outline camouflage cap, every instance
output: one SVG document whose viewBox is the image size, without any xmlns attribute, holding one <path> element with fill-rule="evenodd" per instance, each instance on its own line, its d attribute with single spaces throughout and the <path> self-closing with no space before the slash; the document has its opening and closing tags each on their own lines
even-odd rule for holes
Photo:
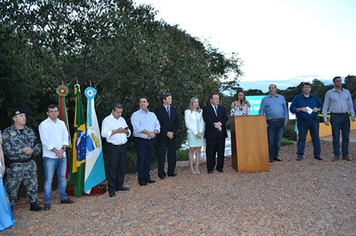
<svg viewBox="0 0 356 236">
<path fill-rule="evenodd" d="M 22 109 L 15 109 L 12 113 L 12 118 L 17 115 L 22 114 L 26 114 L 26 112 Z"/>
</svg>

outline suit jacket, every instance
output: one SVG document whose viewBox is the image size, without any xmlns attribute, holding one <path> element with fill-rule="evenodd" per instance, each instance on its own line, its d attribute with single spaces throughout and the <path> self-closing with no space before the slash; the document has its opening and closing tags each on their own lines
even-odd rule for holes
<svg viewBox="0 0 356 236">
<path fill-rule="evenodd" d="M 207 139 L 215 139 L 219 138 L 222 139 L 227 137 L 227 133 L 225 124 L 228 120 L 226 109 L 224 106 L 218 105 L 218 116 L 216 116 L 215 111 L 212 105 L 210 104 L 203 108 L 203 118 L 205 122 L 205 133 L 204 137 Z M 217 123 L 215 122 L 220 122 L 222 125 L 222 131 L 218 131 L 214 126 L 213 123 Z"/>
<path fill-rule="evenodd" d="M 159 133 L 159 137 L 167 137 L 167 132 L 171 131 L 172 132 L 174 133 L 174 138 L 176 138 L 176 136 L 179 124 L 178 114 L 175 108 L 171 106 L 170 107 L 170 112 L 171 118 L 169 119 L 168 113 L 163 105 L 160 105 L 162 106 L 156 108 L 155 111 L 155 113 L 158 119 L 161 126 L 161 132 Z"/>
</svg>

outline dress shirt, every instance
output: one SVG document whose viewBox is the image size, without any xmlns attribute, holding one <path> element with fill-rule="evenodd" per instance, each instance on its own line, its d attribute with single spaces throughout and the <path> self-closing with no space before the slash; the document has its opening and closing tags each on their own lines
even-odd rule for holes
<svg viewBox="0 0 356 236">
<path fill-rule="evenodd" d="M 131 117 L 131 123 L 133 127 L 133 136 L 139 138 L 148 139 L 148 134 L 140 133 L 144 130 L 148 130 L 146 131 L 152 132 L 157 129 L 159 133 L 160 131 L 160 124 L 155 114 L 154 113 L 147 110 L 147 114 L 141 109 L 139 109 L 139 110 L 133 113 Z"/>
<path fill-rule="evenodd" d="M 265 97 L 262 100 L 259 112 L 260 115 L 266 114 L 266 118 L 267 120 L 276 119 L 284 119 L 284 121 L 288 121 L 288 113 L 285 99 L 282 95 L 276 94 L 275 98 L 270 94 Z"/>
<path fill-rule="evenodd" d="M 124 129 L 128 127 L 127 123 L 123 117 L 119 117 L 119 119 L 117 119 L 111 114 L 105 118 L 102 123 L 102 129 L 101 133 L 102 137 L 106 138 L 106 141 L 115 145 L 122 145 L 126 143 L 131 133 L 130 129 L 128 129 L 129 133 L 129 135 L 123 132 L 124 133 L 117 133 L 113 135 L 112 136 L 112 131 L 120 128 L 120 127 Z"/>
<path fill-rule="evenodd" d="M 355 117 L 355 112 L 353 106 L 351 95 L 348 89 L 342 88 L 341 92 L 339 92 L 334 88 L 326 92 L 322 113 L 325 122 L 326 120 L 327 122 L 327 114 L 328 110 L 332 113 L 346 113 L 350 111 L 352 117 Z"/>
<path fill-rule="evenodd" d="M 294 97 L 294 98 L 290 107 L 290 112 L 295 113 L 297 118 L 299 118 L 303 120 L 309 120 L 313 119 L 317 116 L 319 112 L 313 112 L 310 114 L 307 112 L 302 112 L 304 111 L 297 112 L 297 108 L 308 107 L 312 109 L 316 107 L 322 109 L 323 104 L 322 103 L 320 99 L 315 95 L 311 94 L 310 95 L 309 97 L 304 97 L 306 96 L 302 93 Z"/>
<path fill-rule="evenodd" d="M 213 107 L 215 115 L 217 116 L 218 109 L 218 105 L 216 106 L 215 106 L 211 103 L 212 108 Z"/>
<path fill-rule="evenodd" d="M 168 107 L 163 104 L 163 107 L 164 105 L 166 112 L 167 110 L 167 112 L 170 119 L 170 106 L 168 106 Z M 168 110 L 169 108 L 169 112 Z"/>
<path fill-rule="evenodd" d="M 57 157 L 55 152 L 51 151 L 54 147 L 58 150 L 59 150 L 64 146 L 68 146 L 69 142 L 69 136 L 67 128 L 65 124 L 62 120 L 57 119 L 56 123 L 55 121 L 54 123 L 49 117 L 45 120 L 40 123 L 39 127 L 39 131 L 40 137 L 42 143 L 42 147 L 43 157 L 54 158 L 59 158 Z M 66 156 L 66 152 L 64 152 L 62 156 Z"/>
<path fill-rule="evenodd" d="M 187 110 L 185 110 L 185 122 L 187 129 L 187 133 L 191 133 L 194 135 L 198 134 L 199 132 L 203 133 L 205 129 L 205 123 L 202 115 L 203 113 L 202 109 L 200 112 L 192 111 L 189 109 Z M 199 130 L 197 125 L 199 122 Z"/>
</svg>

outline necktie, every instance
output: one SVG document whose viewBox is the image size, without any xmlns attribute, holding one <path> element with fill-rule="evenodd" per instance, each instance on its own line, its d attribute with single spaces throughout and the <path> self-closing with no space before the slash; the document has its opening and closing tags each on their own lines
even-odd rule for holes
<svg viewBox="0 0 356 236">
<path fill-rule="evenodd" d="M 218 115 L 218 110 L 217 106 L 213 108 L 215 108 L 215 111 L 217 117 Z"/>
<path fill-rule="evenodd" d="M 167 112 L 170 119 L 170 107 L 167 107 Z"/>
</svg>

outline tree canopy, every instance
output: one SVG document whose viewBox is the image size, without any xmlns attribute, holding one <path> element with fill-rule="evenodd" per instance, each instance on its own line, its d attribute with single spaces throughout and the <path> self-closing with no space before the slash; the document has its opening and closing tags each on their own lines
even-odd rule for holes
<svg viewBox="0 0 356 236">
<path fill-rule="evenodd" d="M 30 112 L 30 124 L 37 126 L 45 116 L 45 109 L 48 104 L 57 102 L 55 90 L 62 82 L 72 89 L 78 79 L 83 91 L 91 83 L 98 92 L 96 103 L 99 122 L 111 112 L 110 104 L 117 101 L 124 105 L 123 117 L 129 119 L 132 113 L 139 108 L 137 99 L 141 94 L 149 97 L 151 110 L 161 104 L 160 96 L 167 92 L 173 94 L 173 104 L 180 113 L 181 127 L 177 136 L 186 138 L 183 114 L 191 97 L 197 96 L 203 104 L 211 92 L 218 91 L 225 82 L 229 74 L 234 74 L 232 83 L 236 82 L 241 74 L 239 60 L 228 59 L 223 53 L 180 29 L 175 25 L 170 25 L 163 21 L 155 20 L 156 11 L 150 6 L 143 5 L 135 6 L 131 0 L 79 0 L 75 1 L 63 0 L 33 0 L 21 1 L 5 0 L 0 3 L 1 15 L 0 27 L 1 33 L 0 60 L 5 62 L 1 70 L 0 104 L 1 116 L 1 128 L 8 126 L 10 121 L 9 114 L 13 108 L 23 108 Z M 68 97 L 67 103 L 72 116 L 74 107 L 74 97 L 72 92 Z"/>
</svg>

